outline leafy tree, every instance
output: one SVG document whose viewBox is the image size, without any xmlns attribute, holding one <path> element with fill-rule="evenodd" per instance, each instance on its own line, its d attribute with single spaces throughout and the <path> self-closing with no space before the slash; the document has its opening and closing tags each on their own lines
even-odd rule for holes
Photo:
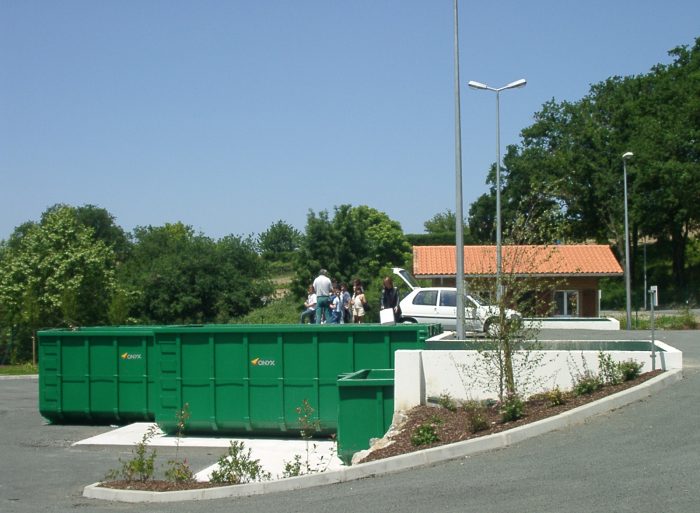
<svg viewBox="0 0 700 513">
<path fill-rule="evenodd" d="M 125 259 L 129 249 L 129 238 L 122 228 L 116 224 L 114 216 L 109 213 L 106 209 L 89 204 L 77 207 L 73 207 L 65 204 L 57 204 L 48 208 L 42 215 L 42 220 L 47 216 L 58 210 L 68 209 L 74 215 L 78 224 L 92 229 L 92 236 L 94 240 L 103 242 L 114 251 L 119 261 Z"/>
<path fill-rule="evenodd" d="M 676 48 L 668 53 L 675 59 L 671 64 L 655 66 L 651 73 L 637 79 L 638 95 L 635 104 L 637 115 L 630 121 L 632 133 L 629 144 L 635 153 L 635 160 L 630 163 L 634 174 L 634 200 L 631 213 L 634 222 L 642 232 L 670 243 L 674 285 L 681 290 L 686 280 L 687 249 L 690 235 L 700 226 L 700 204 L 697 200 L 700 195 L 700 37 L 692 48 L 684 46 Z"/>
<path fill-rule="evenodd" d="M 122 261 L 128 256 L 128 252 L 130 248 L 130 242 L 128 236 L 120 226 L 116 224 L 114 216 L 105 209 L 94 205 L 88 204 L 75 208 L 76 217 L 79 223 L 93 229 L 93 236 L 95 240 L 100 240 L 113 249 L 118 260 Z"/>
<path fill-rule="evenodd" d="M 496 237 L 496 201 L 495 196 L 484 194 L 477 198 L 470 207 L 468 224 L 471 237 L 475 242 L 482 243 L 495 243 Z"/>
<path fill-rule="evenodd" d="M 296 295 L 301 298 L 318 272 L 320 268 L 339 267 L 335 264 L 331 266 L 336 260 L 336 246 L 339 240 L 339 235 L 334 231 L 327 211 L 322 211 L 317 215 L 313 211 L 309 211 L 307 218 L 306 232 L 295 262 L 295 278 L 293 284 Z"/>
<path fill-rule="evenodd" d="M 456 231 L 456 214 L 449 209 L 444 212 L 436 214 L 430 219 L 424 222 L 425 231 L 433 237 L 441 237 L 441 244 L 454 244 Z M 472 239 L 467 222 L 463 222 L 463 239 L 466 244 L 472 242 Z"/>
<path fill-rule="evenodd" d="M 274 287 L 269 278 L 268 268 L 264 261 L 260 259 L 255 250 L 255 243 L 252 239 L 230 235 L 219 240 L 216 244 L 216 255 L 219 269 L 218 278 L 220 282 L 216 304 L 217 320 L 226 321 L 246 314 L 253 309 L 265 305 L 268 299 L 274 293 Z"/>
<path fill-rule="evenodd" d="M 22 334 L 22 349 L 20 357 L 26 357 L 31 333 L 41 326 L 62 326 L 98 324 L 106 321 L 107 307 L 115 290 L 114 270 L 115 259 L 113 250 L 102 241 L 95 239 L 93 229 L 79 223 L 72 207 L 57 206 L 44 213 L 40 223 L 26 223 L 17 229 L 2 252 L 0 263 L 0 303 L 2 307 L 2 324 Z"/>
<path fill-rule="evenodd" d="M 332 220 L 327 211 L 322 211 L 317 214 L 312 211 L 308 213 L 306 231 L 295 265 L 296 273 L 294 284 L 297 295 L 301 297 L 310 283 L 322 267 L 328 270 L 332 277 L 340 282 L 351 283 L 353 279 L 358 278 L 362 280 L 372 300 L 376 300 L 382 277 L 393 266 L 403 266 L 410 258 L 410 248 L 398 222 L 391 220 L 386 214 L 368 206 L 358 206 L 342 205 L 335 208 Z"/>
<path fill-rule="evenodd" d="M 181 223 L 176 223 L 158 227 L 137 227 L 134 231 L 134 245 L 129 259 L 120 269 L 119 276 L 123 291 L 112 310 L 115 314 L 128 315 L 128 319 L 151 323 L 181 323 L 222 322 L 246 313 L 252 308 L 262 305 L 265 296 L 271 294 L 272 288 L 267 278 L 265 266 L 257 255 L 253 240 L 230 236 L 216 242 L 201 234 L 195 234 L 192 228 Z"/>
<path fill-rule="evenodd" d="M 430 219 L 424 222 L 424 228 L 427 233 L 436 233 L 455 232 L 456 224 L 456 218 L 455 213 L 448 209 L 444 212 L 436 214 Z"/>
<path fill-rule="evenodd" d="M 678 47 L 671 51 L 672 64 L 655 66 L 649 74 L 627 77 L 612 77 L 591 87 L 589 93 L 577 102 L 548 101 L 534 117 L 536 122 L 522 131 L 522 145 L 509 147 L 504 158 L 502 182 L 502 218 L 504 231 L 516 220 L 521 199 L 537 193 L 544 203 L 543 209 L 567 221 L 561 236 L 576 241 L 596 240 L 600 242 L 616 239 L 619 254 L 624 254 L 623 192 L 622 153 L 633 150 L 635 157 L 628 164 L 628 200 L 633 248 L 640 235 L 647 235 L 668 246 L 675 288 L 679 292 L 688 285 L 687 250 L 690 237 L 700 225 L 700 154 L 700 37 L 692 47 Z M 469 220 L 471 232 L 478 241 L 493 240 L 493 214 L 495 207 L 493 166 L 487 180 L 492 189 L 471 206 Z M 631 263 L 633 277 L 635 272 L 634 250 Z"/>
<path fill-rule="evenodd" d="M 515 307 L 525 317 L 535 318 L 550 315 L 555 305 L 551 291 L 556 289 L 564 282 L 554 277 L 546 279 L 535 275 L 539 266 L 555 257 L 556 248 L 552 243 L 559 239 L 559 233 L 563 228 L 564 222 L 559 212 L 553 212 L 537 194 L 530 194 L 527 200 L 520 201 L 519 212 L 503 233 L 503 241 L 511 250 L 504 262 L 501 278 L 502 294 L 498 296 L 496 280 L 492 278 L 471 279 L 469 285 L 472 290 L 487 291 L 487 295 L 496 298 L 495 304 L 498 310 L 497 320 L 487 328 L 487 338 L 481 342 L 479 351 L 480 359 L 476 369 L 462 369 L 466 379 L 477 379 L 486 374 L 485 385 L 497 393 L 502 403 L 518 398 L 535 382 L 541 379 L 536 371 L 541 366 L 543 355 L 536 351 L 539 347 L 537 340 L 540 327 L 536 324 L 525 325 L 519 318 L 508 318 L 507 309 Z"/>
<path fill-rule="evenodd" d="M 264 232 L 259 235 L 258 240 L 258 244 L 261 254 L 265 259 L 275 261 L 285 260 L 289 259 L 294 251 L 298 250 L 302 238 L 302 234 L 289 224 L 281 220 L 273 224 Z"/>
</svg>

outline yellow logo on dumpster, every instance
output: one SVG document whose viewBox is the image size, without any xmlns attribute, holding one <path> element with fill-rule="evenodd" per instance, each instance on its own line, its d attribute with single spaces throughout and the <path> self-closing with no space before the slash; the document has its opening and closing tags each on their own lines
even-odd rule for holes
<svg viewBox="0 0 700 513">
<path fill-rule="evenodd" d="M 139 354 L 135 354 L 126 352 L 120 355 L 121 359 L 126 360 L 132 360 L 141 359 L 143 355 Z"/>
<path fill-rule="evenodd" d="M 262 359 L 258 357 L 250 361 L 253 366 L 275 366 L 276 364 L 275 360 L 270 360 Z"/>
</svg>

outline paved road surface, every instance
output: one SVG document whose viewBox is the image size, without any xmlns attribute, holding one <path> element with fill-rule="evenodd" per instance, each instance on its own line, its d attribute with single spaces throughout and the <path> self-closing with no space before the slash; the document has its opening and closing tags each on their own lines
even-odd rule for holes
<svg viewBox="0 0 700 513">
<path fill-rule="evenodd" d="M 0 380 L 0 512 L 122 512 L 126 511 L 215 513 L 318 512 L 338 511 L 344 513 L 383 512 L 533 512 L 544 513 L 679 512 L 698 513 L 700 507 L 700 332 L 658 332 L 656 337 L 684 351 L 684 380 L 649 398 L 569 429 L 550 433 L 500 451 L 493 451 L 428 468 L 354 482 L 261 497 L 166 504 L 135 505 L 84 499 L 81 494 L 84 485 L 98 480 L 108 470 L 117 466 L 119 457 L 128 457 L 128 448 L 73 448 L 70 443 L 109 430 L 105 427 L 46 425 L 37 412 L 37 388 L 35 380 Z M 581 332 L 566 335 L 578 339 L 589 338 L 625 339 L 649 337 L 646 332 Z M 204 466 L 219 457 L 215 450 L 187 450 L 193 467 Z M 547 333 L 548 338 L 563 338 L 564 332 Z M 158 451 L 160 460 L 165 462 L 170 454 Z"/>
</svg>

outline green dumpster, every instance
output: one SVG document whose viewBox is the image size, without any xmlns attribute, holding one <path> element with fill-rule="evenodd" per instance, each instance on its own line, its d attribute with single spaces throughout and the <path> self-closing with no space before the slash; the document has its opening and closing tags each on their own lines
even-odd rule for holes
<svg viewBox="0 0 700 513">
<path fill-rule="evenodd" d="M 392 326 L 347 324 L 330 326 L 303 325 L 218 325 L 154 329 L 156 352 L 159 363 L 157 381 L 160 388 L 155 413 L 156 420 L 167 433 L 177 430 L 177 412 L 187 404 L 190 416 L 185 427 L 188 432 L 212 432 L 298 435 L 300 429 L 298 408 L 307 399 L 320 423 L 319 434 L 334 433 L 337 429 L 338 396 L 337 381 L 340 374 L 366 368 L 393 368 L 395 351 L 399 349 L 421 349 L 440 326 L 411 324 Z"/>
<path fill-rule="evenodd" d="M 353 454 L 369 448 L 369 442 L 371 438 L 381 438 L 391 426 L 394 406 L 394 369 L 365 369 L 339 378 L 337 384 L 339 398 L 338 409 L 338 427 L 337 432 L 338 456 L 346 464 L 350 464 Z"/>
<path fill-rule="evenodd" d="M 52 423 L 121 423 L 143 420 L 156 420 L 167 433 L 177 431 L 177 413 L 187 404 L 190 416 L 185 427 L 188 432 L 299 435 L 299 408 L 307 400 L 320 424 L 319 434 L 336 432 L 338 404 L 337 381 L 339 375 L 365 368 L 393 368 L 394 352 L 400 349 L 423 349 L 427 339 L 441 332 L 440 325 L 408 324 L 394 326 L 348 324 L 344 325 L 226 325 L 103 327 L 44 330 L 39 333 L 39 410 Z"/>
<path fill-rule="evenodd" d="M 157 389 L 152 378 L 156 374 L 153 353 L 153 333 L 151 329 L 142 327 L 106 327 L 99 328 L 59 329 L 45 330 L 38 332 L 39 350 L 39 411 L 47 420 L 57 423 L 119 423 L 154 419 L 151 404 Z"/>
</svg>

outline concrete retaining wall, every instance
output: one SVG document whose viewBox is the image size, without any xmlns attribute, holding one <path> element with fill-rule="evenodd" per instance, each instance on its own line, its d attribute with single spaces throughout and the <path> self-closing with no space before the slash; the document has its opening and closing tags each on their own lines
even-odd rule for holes
<svg viewBox="0 0 700 513">
<path fill-rule="evenodd" d="M 426 404 L 429 398 L 447 394 L 454 400 L 479 400 L 498 397 L 498 383 L 488 376 L 496 373 L 490 372 L 487 354 L 472 350 L 402 350 L 395 353 L 395 411 L 406 410 L 418 405 Z M 525 396 L 559 387 L 562 391 L 571 389 L 577 376 L 587 370 L 598 374 L 598 351 L 537 350 L 517 352 L 514 356 L 514 364 L 519 391 Z M 657 340 L 655 346 L 663 351 L 656 351 L 656 368 L 665 370 L 682 369 L 682 352 Z M 622 351 L 607 351 L 615 362 L 633 360 L 643 364 L 642 373 L 652 370 L 651 351 Z M 536 361 L 537 365 L 527 363 Z"/>
</svg>

